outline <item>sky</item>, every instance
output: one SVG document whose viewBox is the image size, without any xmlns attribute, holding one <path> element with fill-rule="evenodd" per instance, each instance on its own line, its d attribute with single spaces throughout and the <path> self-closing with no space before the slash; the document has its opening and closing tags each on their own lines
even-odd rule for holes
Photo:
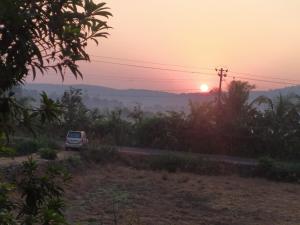
<svg viewBox="0 0 300 225">
<path fill-rule="evenodd" d="M 115 88 L 126 89 L 132 88 L 140 89 L 165 90 L 175 92 L 195 92 L 202 84 L 206 84 L 211 88 L 218 86 L 218 77 L 214 69 L 222 67 L 229 69 L 228 77 L 224 81 L 224 88 L 233 79 L 247 80 L 259 89 L 272 89 L 300 83 L 300 19 L 300 0 L 228 0 L 224 1 L 216 0 L 150 0 L 106 0 L 107 4 L 114 16 L 107 21 L 112 28 L 108 39 L 102 39 L 97 47 L 91 42 L 86 51 L 91 55 L 92 62 L 79 64 L 84 75 L 84 79 L 75 79 L 72 75 L 67 75 L 64 84 L 84 84 L 101 85 Z M 52 72 L 43 76 L 39 76 L 35 81 L 39 83 L 62 83 L 61 77 Z M 126 64 L 167 69 L 163 70 L 127 66 L 118 64 Z M 33 80 L 29 76 L 28 81 Z"/>
</svg>

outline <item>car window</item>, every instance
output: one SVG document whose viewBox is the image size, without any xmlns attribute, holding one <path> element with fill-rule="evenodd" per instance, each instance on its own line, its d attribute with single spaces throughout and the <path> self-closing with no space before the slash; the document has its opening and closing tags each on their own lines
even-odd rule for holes
<svg viewBox="0 0 300 225">
<path fill-rule="evenodd" d="M 69 132 L 67 136 L 67 137 L 72 138 L 81 138 L 81 132 Z"/>
</svg>

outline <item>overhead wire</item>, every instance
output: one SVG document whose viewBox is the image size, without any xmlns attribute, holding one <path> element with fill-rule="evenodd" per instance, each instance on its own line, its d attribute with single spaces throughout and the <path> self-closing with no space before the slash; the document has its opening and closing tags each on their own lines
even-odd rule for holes
<svg viewBox="0 0 300 225">
<path fill-rule="evenodd" d="M 176 64 L 173 64 L 163 63 L 151 61 L 144 60 L 130 59 L 126 58 L 114 57 L 98 55 L 90 55 L 90 56 L 98 58 L 110 59 L 114 60 L 123 61 L 134 62 L 141 63 L 152 64 L 156 65 L 169 66 L 185 68 L 196 68 L 202 70 L 208 70 L 210 71 L 215 69 L 213 68 L 202 67 L 190 66 Z"/>
<path fill-rule="evenodd" d="M 280 85 L 291 85 L 295 86 L 300 84 L 300 80 L 292 80 L 280 78 L 275 78 L 264 76 L 260 76 L 256 74 L 240 72 L 232 71 L 228 71 L 227 77 L 235 78 L 248 81 L 254 81 L 258 82 L 265 83 Z M 175 69 L 167 67 L 158 67 L 152 66 L 142 65 L 131 63 L 125 63 L 109 61 L 91 59 L 92 62 L 108 64 L 129 67 L 134 68 L 155 70 L 175 72 L 205 76 L 212 76 L 216 77 L 216 73 L 211 73 L 193 70 L 187 70 Z M 186 78 L 182 79 L 174 78 L 166 79 L 168 78 L 152 78 L 153 80 L 142 77 L 115 76 L 113 75 L 101 75 L 107 77 L 103 79 L 109 80 L 116 79 L 128 81 L 138 81 L 157 82 L 168 81 L 198 80 L 198 78 Z M 113 57 L 105 56 L 97 56 L 93 55 L 91 56 L 119 60 L 155 64 L 159 65 L 178 66 L 185 68 L 188 66 L 182 66 L 174 64 L 167 64 L 155 62 L 129 59 Z M 182 91 L 195 90 L 200 91 L 197 89 L 182 89 L 180 90 L 164 90 L 167 91 Z M 214 69 L 202 68 L 202 70 L 212 70 Z M 93 75 L 99 75 L 97 74 L 87 74 L 88 76 Z M 245 75 L 250 75 L 248 76 L 242 76 Z M 161 90 L 156 90 L 159 91 Z"/>
<path fill-rule="evenodd" d="M 90 55 L 93 57 L 99 58 L 103 58 L 121 61 L 137 62 L 139 63 L 154 64 L 168 66 L 173 66 L 185 68 L 196 68 L 200 70 L 204 70 L 213 71 L 215 70 L 215 68 L 199 67 L 194 66 L 190 66 L 175 64 L 170 64 L 157 62 L 151 61 L 142 60 L 123 58 L 119 57 L 115 57 L 99 55 Z M 230 74 L 247 75 L 255 77 L 268 79 L 285 81 L 288 82 L 296 82 L 300 83 L 300 80 L 294 79 L 290 79 L 277 77 L 271 76 L 265 76 L 258 74 L 250 73 L 246 72 L 242 72 L 232 71 L 231 70 L 227 72 Z M 188 71 L 192 73 L 197 73 L 201 71 Z M 179 71 L 182 72 L 187 72 L 185 71 Z M 166 69 L 168 68 L 163 68 Z"/>
<path fill-rule="evenodd" d="M 150 79 L 146 77 L 147 78 L 132 76 L 124 76 L 112 74 L 106 74 L 108 73 L 102 74 L 84 73 L 85 76 L 101 76 L 102 79 L 109 80 L 115 80 L 115 79 L 127 81 L 138 81 L 157 82 L 162 82 L 167 81 L 165 82 L 176 81 L 187 81 L 194 80 L 196 81 L 200 79 L 198 78 L 150 78 Z M 55 74 L 47 73 L 50 75 L 57 75 Z M 72 74 L 66 74 L 64 75 L 68 75 L 72 76 Z M 207 74 L 203 74 L 204 76 Z"/>
<path fill-rule="evenodd" d="M 204 73 L 200 71 L 182 70 L 175 69 L 169 68 L 158 67 L 148 66 L 141 65 L 135 64 L 121 63 L 109 61 L 99 60 L 90 60 L 93 62 L 97 62 L 101 63 L 117 65 L 122 66 L 124 66 L 138 68 L 146 69 L 157 70 L 165 71 L 176 72 L 186 73 L 195 74 L 200 74 L 212 76 L 216 76 L 215 75 L 214 73 Z"/>
<path fill-rule="evenodd" d="M 249 77 L 239 76 L 240 75 L 236 76 L 229 76 L 228 74 L 228 77 L 234 78 L 238 78 L 243 80 L 254 81 L 262 82 L 267 83 L 279 84 L 290 85 L 299 85 L 300 83 L 285 82 L 281 81 L 275 81 L 262 79 L 258 79 Z"/>
<path fill-rule="evenodd" d="M 277 80 L 285 81 L 290 82 L 299 82 L 300 84 L 300 80 L 295 79 L 291 79 L 276 77 L 265 76 L 257 74 L 244 72 L 230 71 L 227 73 L 231 74 L 246 75 L 248 75 L 254 77 L 263 78 Z"/>
<path fill-rule="evenodd" d="M 198 74 L 210 76 L 216 76 L 216 74 L 214 73 L 204 73 L 200 71 L 181 70 L 166 68 L 147 66 L 140 65 L 134 64 L 120 63 L 108 61 L 97 60 L 93 60 L 91 61 L 98 62 L 108 64 L 112 64 L 122 66 L 138 68 L 155 70 L 159 70 L 175 72 L 187 73 L 194 74 Z M 263 79 L 259 79 L 237 75 L 228 75 L 228 77 L 236 78 L 251 81 L 255 81 L 260 82 L 277 84 L 290 85 L 299 85 L 300 83 L 296 83 L 282 80 L 283 81 L 278 81 Z"/>
</svg>

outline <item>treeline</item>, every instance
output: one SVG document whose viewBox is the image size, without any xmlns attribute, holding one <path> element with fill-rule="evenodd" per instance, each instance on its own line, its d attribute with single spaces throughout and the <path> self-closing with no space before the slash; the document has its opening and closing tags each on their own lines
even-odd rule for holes
<svg viewBox="0 0 300 225">
<path fill-rule="evenodd" d="M 45 123 L 40 129 L 49 136 L 63 138 L 68 130 L 85 130 L 92 142 L 100 143 L 165 149 L 206 153 L 223 154 L 253 157 L 268 156 L 283 159 L 300 159 L 300 98 L 296 95 L 279 96 L 274 99 L 270 99 L 262 96 L 250 102 L 249 93 L 255 87 L 246 82 L 232 81 L 229 85 L 227 91 L 222 94 L 221 103 L 217 105 L 216 101 L 206 102 L 201 104 L 190 102 L 190 112 L 167 112 L 152 114 L 143 112 L 138 105 L 133 110 L 123 109 L 117 109 L 113 111 L 102 112 L 97 109 L 90 110 L 83 104 L 81 90 L 75 89 L 68 90 L 56 103 L 62 106 L 58 122 Z"/>
</svg>

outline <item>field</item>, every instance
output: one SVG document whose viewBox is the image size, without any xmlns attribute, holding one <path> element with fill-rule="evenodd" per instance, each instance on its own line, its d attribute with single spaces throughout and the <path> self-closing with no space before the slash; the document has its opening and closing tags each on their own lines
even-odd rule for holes
<svg viewBox="0 0 300 225">
<path fill-rule="evenodd" d="M 298 184 L 278 183 L 256 178 L 243 178 L 235 176 L 202 176 L 184 173 L 173 173 L 138 170 L 114 164 L 105 166 L 93 166 L 75 174 L 72 181 L 67 189 L 67 209 L 66 214 L 69 221 L 93 225 L 109 224 L 156 225 L 200 225 L 204 224 L 213 225 L 291 225 L 300 224 L 300 189 Z"/>
</svg>

